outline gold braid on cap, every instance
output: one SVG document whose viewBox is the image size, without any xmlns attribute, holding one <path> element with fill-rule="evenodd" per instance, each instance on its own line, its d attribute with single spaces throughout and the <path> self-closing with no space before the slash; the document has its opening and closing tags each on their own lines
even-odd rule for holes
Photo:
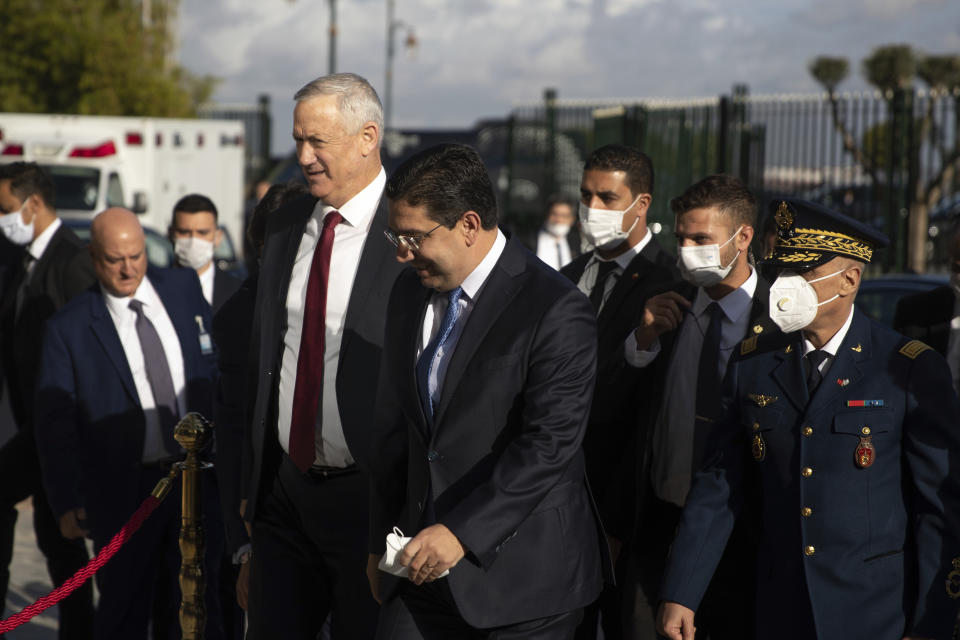
<svg viewBox="0 0 960 640">
<path fill-rule="evenodd" d="M 801 263 L 814 261 L 820 258 L 823 252 L 829 252 L 846 256 L 868 263 L 871 261 L 873 250 L 872 245 L 856 238 L 838 232 L 814 229 L 794 228 L 791 237 L 779 236 L 775 246 L 775 257 L 782 262 L 794 262 Z"/>
</svg>

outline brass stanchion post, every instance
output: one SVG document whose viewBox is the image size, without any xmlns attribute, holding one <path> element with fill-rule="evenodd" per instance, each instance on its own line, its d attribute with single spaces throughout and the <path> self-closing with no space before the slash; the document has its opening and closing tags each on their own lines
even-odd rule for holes
<svg viewBox="0 0 960 640">
<path fill-rule="evenodd" d="M 175 431 L 175 439 L 186 451 L 186 460 L 178 465 L 182 471 L 182 518 L 179 544 L 182 558 L 179 579 L 182 597 L 180 612 L 180 622 L 183 640 L 202 640 L 204 636 L 205 618 L 204 593 L 205 589 L 203 516 L 201 505 L 202 497 L 200 471 L 213 466 L 200 460 L 200 453 L 209 443 L 212 437 L 212 429 L 207 420 L 198 413 L 188 413 L 179 422 Z"/>
</svg>

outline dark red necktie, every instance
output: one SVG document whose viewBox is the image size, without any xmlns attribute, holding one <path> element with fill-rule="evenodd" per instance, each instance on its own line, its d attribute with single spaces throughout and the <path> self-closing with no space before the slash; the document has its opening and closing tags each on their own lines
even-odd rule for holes
<svg viewBox="0 0 960 640">
<path fill-rule="evenodd" d="M 310 270 L 304 307 L 301 340 L 299 351 L 290 430 L 289 456 L 299 469 L 304 472 L 311 467 L 315 458 L 315 425 L 322 392 L 325 340 L 325 314 L 330 262 L 336 227 L 343 219 L 338 211 L 330 211 L 324 218 L 319 240 L 315 249 Z"/>
</svg>

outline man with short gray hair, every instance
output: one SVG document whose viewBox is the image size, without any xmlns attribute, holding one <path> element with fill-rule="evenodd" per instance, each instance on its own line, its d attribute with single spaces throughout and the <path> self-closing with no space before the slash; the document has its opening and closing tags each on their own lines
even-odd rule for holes
<svg viewBox="0 0 960 640">
<path fill-rule="evenodd" d="M 379 97 L 367 81 L 355 74 L 336 74 L 315 79 L 295 94 L 293 134 L 298 160 L 311 193 L 289 203 L 269 218 L 264 244 L 253 331 L 255 396 L 250 428 L 246 435 L 241 509 L 251 531 L 249 638 L 314 639 L 329 614 L 333 640 L 373 638 L 379 613 L 365 577 L 369 448 L 387 298 L 399 269 L 392 247 L 383 237 L 388 212 L 381 198 L 386 178 L 378 155 L 383 128 Z"/>
</svg>

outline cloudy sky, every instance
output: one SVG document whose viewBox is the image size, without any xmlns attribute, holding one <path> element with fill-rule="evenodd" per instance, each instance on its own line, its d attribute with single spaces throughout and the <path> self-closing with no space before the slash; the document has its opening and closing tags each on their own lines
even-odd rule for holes
<svg viewBox="0 0 960 640">
<path fill-rule="evenodd" d="M 960 52 L 960 0 L 396 0 L 396 18 L 413 27 L 419 46 L 407 53 L 402 45 L 407 31 L 400 29 L 394 69 L 394 126 L 405 127 L 469 128 L 480 118 L 505 116 L 515 103 L 539 100 L 545 87 L 556 87 L 561 98 L 714 96 L 729 90 L 734 83 L 747 82 L 753 94 L 817 91 L 806 69 L 808 61 L 819 54 L 848 56 L 853 70 L 876 45 L 905 42 L 927 53 Z M 291 151 L 292 93 L 328 68 L 329 0 L 181 0 L 180 11 L 180 62 L 195 73 L 210 73 L 223 79 L 214 99 L 220 101 L 254 102 L 261 92 L 272 96 L 275 153 Z M 339 30 L 337 70 L 363 74 L 383 94 L 386 52 L 386 0 L 337 0 Z M 857 89 L 865 86 L 856 72 L 841 88 Z"/>
</svg>

